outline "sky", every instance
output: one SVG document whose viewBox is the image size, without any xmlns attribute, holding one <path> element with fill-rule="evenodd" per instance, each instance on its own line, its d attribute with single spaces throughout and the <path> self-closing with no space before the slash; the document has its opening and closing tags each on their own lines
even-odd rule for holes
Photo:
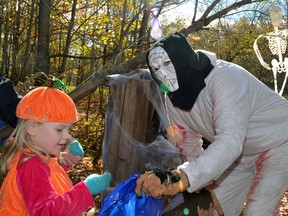
<svg viewBox="0 0 288 216">
<path fill-rule="evenodd" d="M 187 19 L 187 26 L 189 25 L 189 21 L 190 21 L 192 17 L 191 12 L 192 8 L 191 2 L 187 2 L 179 6 L 172 6 L 171 9 L 167 10 L 166 11 L 165 13 L 161 12 L 163 13 L 157 18 L 159 19 L 154 19 L 151 17 L 152 18 L 150 22 L 151 28 L 151 37 L 155 40 L 157 40 L 163 36 L 161 28 L 162 24 L 163 23 L 167 24 L 168 21 L 168 24 L 170 19 L 172 23 L 176 18 Z M 158 11 L 154 11 L 154 14 L 158 13 L 156 12 Z"/>
<path fill-rule="evenodd" d="M 192 19 L 193 11 L 193 2 L 191 1 L 189 1 L 179 6 L 175 6 L 171 7 L 171 9 L 159 17 L 160 21 L 161 19 L 170 18 L 172 20 L 173 20 L 178 17 L 179 17 L 190 20 Z"/>
</svg>

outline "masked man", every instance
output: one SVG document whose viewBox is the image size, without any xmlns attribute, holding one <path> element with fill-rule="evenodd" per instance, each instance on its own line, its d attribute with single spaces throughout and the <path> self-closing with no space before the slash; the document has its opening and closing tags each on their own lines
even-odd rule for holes
<svg viewBox="0 0 288 216">
<path fill-rule="evenodd" d="M 262 216 L 279 215 L 279 202 L 283 196 L 288 179 L 288 101 L 280 96 L 258 80 L 243 68 L 235 64 L 217 59 L 215 54 L 205 51 L 193 51 L 182 34 L 177 33 L 158 41 L 147 54 L 147 61 L 152 77 L 164 92 L 168 118 L 171 124 L 168 130 L 169 139 L 178 147 L 185 161 L 174 172 L 178 173 L 181 178 L 177 183 L 162 182 L 154 173 L 148 172 L 142 175 L 137 181 L 135 192 L 140 196 L 142 191 L 157 198 L 165 195 L 172 196 L 181 191 L 196 192 L 209 184 L 220 203 L 226 216 L 235 216 L 241 214 L 245 201 L 246 205 L 244 215 Z M 211 142 L 208 148 L 204 151 L 202 147 L 202 137 Z"/>
</svg>

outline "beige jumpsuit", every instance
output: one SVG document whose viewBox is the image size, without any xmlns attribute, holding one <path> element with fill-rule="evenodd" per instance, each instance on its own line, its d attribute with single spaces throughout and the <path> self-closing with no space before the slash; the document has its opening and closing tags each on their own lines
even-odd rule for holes
<svg viewBox="0 0 288 216">
<path fill-rule="evenodd" d="M 200 93 L 192 109 L 187 112 L 174 107 L 167 96 L 166 100 L 168 117 L 172 126 L 171 141 L 177 145 L 187 162 L 179 166 L 187 174 L 190 183 L 189 192 L 193 192 L 213 182 L 215 186 L 214 190 L 223 208 L 225 216 L 238 216 L 243 209 L 244 202 L 246 202 L 245 216 L 263 216 L 278 215 L 279 202 L 283 195 L 288 179 L 288 101 L 269 88 L 240 66 L 221 60 L 217 60 L 215 54 L 202 51 L 210 58 L 214 68 L 205 80 L 206 86 Z M 204 151 L 202 147 L 202 136 L 210 141 L 210 146 Z"/>
</svg>

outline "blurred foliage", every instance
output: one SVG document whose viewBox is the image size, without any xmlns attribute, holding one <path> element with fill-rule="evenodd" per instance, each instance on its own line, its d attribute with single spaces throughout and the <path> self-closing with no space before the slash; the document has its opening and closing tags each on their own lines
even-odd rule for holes
<svg viewBox="0 0 288 216">
<path fill-rule="evenodd" d="M 74 126 L 71 131 L 71 135 L 79 141 L 82 145 L 85 153 L 84 157 L 91 158 L 91 163 L 87 168 L 87 169 L 97 173 L 101 173 L 102 167 L 102 145 L 103 139 L 105 118 L 106 106 L 107 99 L 109 91 L 108 87 L 102 87 L 98 88 L 95 92 L 84 98 L 76 103 L 76 105 L 78 112 L 78 122 Z"/>
</svg>

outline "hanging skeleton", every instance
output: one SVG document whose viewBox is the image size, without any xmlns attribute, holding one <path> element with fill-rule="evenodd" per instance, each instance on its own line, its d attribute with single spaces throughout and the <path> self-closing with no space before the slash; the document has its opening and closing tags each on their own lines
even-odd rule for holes
<svg viewBox="0 0 288 216">
<path fill-rule="evenodd" d="M 286 52 L 287 44 L 287 39 L 288 32 L 285 28 L 285 30 L 279 30 L 278 28 L 281 24 L 281 18 L 283 14 L 282 9 L 279 7 L 275 6 L 271 9 L 270 14 L 271 20 L 274 27 L 274 31 L 266 34 L 260 35 L 255 41 L 253 46 L 256 54 L 259 60 L 261 65 L 265 68 L 269 70 L 272 70 L 273 74 L 274 84 L 274 90 L 280 95 L 282 95 L 286 84 L 287 78 L 288 72 L 287 74 L 288 68 L 288 58 L 286 57 L 285 56 L 284 60 L 282 55 Z M 263 59 L 258 48 L 257 43 L 258 39 L 260 38 L 263 37 L 267 39 L 268 41 L 268 45 L 271 52 L 274 56 L 278 56 L 278 61 L 276 58 L 272 59 L 271 64 L 271 66 L 263 60 Z M 278 73 L 285 73 L 284 81 L 283 82 L 280 91 L 278 91 L 277 74 Z"/>
</svg>

